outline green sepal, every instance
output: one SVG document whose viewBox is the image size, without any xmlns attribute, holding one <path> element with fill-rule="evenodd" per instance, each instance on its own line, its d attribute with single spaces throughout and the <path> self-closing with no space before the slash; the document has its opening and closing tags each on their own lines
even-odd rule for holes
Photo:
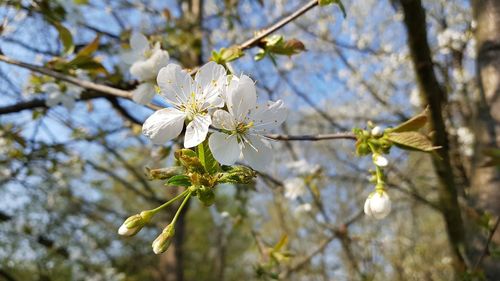
<svg viewBox="0 0 500 281">
<path fill-rule="evenodd" d="M 192 184 L 189 177 L 185 175 L 174 175 L 176 176 L 172 176 L 166 183 L 166 185 L 173 186 L 183 186 L 188 187 L 192 185 Z"/>
</svg>

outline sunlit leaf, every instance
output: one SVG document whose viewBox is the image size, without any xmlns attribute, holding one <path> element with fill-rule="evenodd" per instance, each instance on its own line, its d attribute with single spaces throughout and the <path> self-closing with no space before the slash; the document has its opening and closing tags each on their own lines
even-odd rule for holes
<svg viewBox="0 0 500 281">
<path fill-rule="evenodd" d="M 390 129 L 391 132 L 400 132 L 415 131 L 423 127 L 427 124 L 428 120 L 428 117 L 429 111 L 427 107 L 423 112 L 415 116 L 399 125 L 394 128 Z"/>
<path fill-rule="evenodd" d="M 401 148 L 407 150 L 414 150 L 426 152 L 430 152 L 441 147 L 433 146 L 432 142 L 424 135 L 418 132 L 411 132 L 392 132 L 388 134 L 388 139 L 396 145 Z"/>
</svg>

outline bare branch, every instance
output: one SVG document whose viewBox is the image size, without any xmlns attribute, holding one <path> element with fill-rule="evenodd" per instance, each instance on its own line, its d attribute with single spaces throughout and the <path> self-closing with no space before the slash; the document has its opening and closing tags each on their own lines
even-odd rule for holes
<svg viewBox="0 0 500 281">
<path fill-rule="evenodd" d="M 286 16 L 279 21 L 267 28 L 260 32 L 254 37 L 250 39 L 239 45 L 239 47 L 243 50 L 253 47 L 259 43 L 263 39 L 274 32 L 283 27 L 311 9 L 318 5 L 318 0 L 312 0 L 294 12 L 287 16 Z"/>
<path fill-rule="evenodd" d="M 490 245 L 494 235 L 500 223 L 500 217 L 498 217 L 492 229 L 490 229 L 489 235 L 486 243 L 482 252 L 474 266 L 472 271 L 475 272 L 481 264 L 485 256 L 488 254 L 489 250 L 489 245 Z"/>
<path fill-rule="evenodd" d="M 31 70 L 31 71 L 46 75 L 67 82 L 74 84 L 81 87 L 85 89 L 92 90 L 102 93 L 118 97 L 124 98 L 131 99 L 132 95 L 131 92 L 111 87 L 104 85 L 94 83 L 89 81 L 81 80 L 77 78 L 55 71 L 51 70 L 47 68 L 26 63 L 16 60 L 0 54 L 0 60 L 9 64 L 14 65 Z"/>
<path fill-rule="evenodd" d="M 357 139 L 354 133 L 346 132 L 342 132 L 344 133 L 321 134 L 315 135 L 292 135 L 270 134 L 264 136 L 267 137 L 267 138 L 280 141 L 318 141 L 322 140 L 343 139 L 355 140 Z"/>
</svg>

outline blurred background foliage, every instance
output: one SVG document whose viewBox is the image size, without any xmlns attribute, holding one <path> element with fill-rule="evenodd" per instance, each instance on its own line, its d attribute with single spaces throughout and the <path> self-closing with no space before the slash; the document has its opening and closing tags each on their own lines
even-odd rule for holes
<svg viewBox="0 0 500 281">
<path fill-rule="evenodd" d="M 371 159 L 355 157 L 353 143 L 348 140 L 313 142 L 276 142 L 274 165 L 252 185 L 223 185 L 218 187 L 216 205 L 207 208 L 192 200 L 180 223 L 173 246 L 163 255 L 155 256 L 149 245 L 173 215 L 175 208 L 163 213 L 135 237 L 123 238 L 115 233 L 125 218 L 142 210 L 155 207 L 175 195 L 179 190 L 148 179 L 146 168 L 159 168 L 173 165 L 173 152 L 182 142 L 172 142 L 156 148 L 140 133 L 142 123 L 153 111 L 131 101 L 85 91 L 73 110 L 61 106 L 49 108 L 38 102 L 46 96 L 40 89 L 41 82 L 51 79 L 0 61 L 0 279 L 11 280 L 313 280 L 450 280 L 460 278 L 497 280 L 489 267 L 473 268 L 478 255 L 465 262 L 469 268 L 466 272 L 457 262 L 442 206 L 439 177 L 428 154 L 391 151 L 388 181 L 393 210 L 387 219 L 380 221 L 371 220 L 362 214 L 363 202 L 374 187 L 369 182 Z M 229 64 L 235 72 L 248 74 L 257 82 L 258 94 L 267 99 L 284 99 L 289 109 L 289 116 L 280 131 L 286 134 L 315 134 L 349 130 L 354 127 L 365 127 L 368 120 L 384 127 L 393 126 L 421 111 L 428 102 L 418 85 L 407 40 L 404 10 L 399 1 L 353 0 L 344 2 L 347 18 L 336 5 L 315 8 L 277 32 L 297 47 L 298 52 L 269 55 L 271 48 L 264 42 Z M 140 31 L 169 51 L 172 60 L 192 69 L 209 60 L 213 51 L 239 44 L 278 19 L 302 6 L 304 1 L 264 0 L 54 0 L 0 0 L 0 54 L 72 75 L 79 69 L 86 70 L 91 81 L 129 91 L 137 85 L 120 58 L 132 31 Z M 459 201 L 465 205 L 462 214 L 472 214 L 473 219 L 465 219 L 466 228 L 483 235 L 476 246 L 481 249 L 498 213 L 487 205 L 463 203 L 473 201 L 473 159 L 478 158 L 477 105 L 480 98 L 476 74 L 478 46 L 474 34 L 478 21 L 473 21 L 472 2 L 459 0 L 422 1 L 428 18 L 426 28 L 436 76 L 446 95 L 443 113 L 450 144 L 449 150 Z M 486 263 L 498 266 L 498 244 L 492 243 Z M 495 201 L 497 192 L 484 195 Z M 155 105 L 165 105 L 160 99 L 154 99 Z"/>
</svg>

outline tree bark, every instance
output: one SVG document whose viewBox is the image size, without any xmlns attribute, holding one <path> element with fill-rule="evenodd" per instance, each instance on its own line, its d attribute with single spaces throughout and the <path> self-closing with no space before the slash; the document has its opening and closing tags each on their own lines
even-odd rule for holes
<svg viewBox="0 0 500 281">
<path fill-rule="evenodd" d="M 500 216 L 500 173 L 499 166 L 483 167 L 486 160 L 485 149 L 492 148 L 499 149 L 500 119 L 500 0 L 476 0 L 472 2 L 475 21 L 477 25 L 475 32 L 477 47 L 477 80 L 479 88 L 473 126 L 476 139 L 474 156 L 471 167 L 471 201 L 473 207 L 482 211 L 486 211 L 496 216 Z M 487 255 L 480 266 L 488 279 L 492 280 L 500 275 L 500 267 Z M 486 233 L 474 227 L 472 249 L 475 259 L 480 254 L 485 246 Z M 497 231 L 492 240 L 492 244 L 500 244 L 500 232 Z"/>
<path fill-rule="evenodd" d="M 440 208 L 444 218 L 448 237 L 452 251 L 454 261 L 453 265 L 458 275 L 462 274 L 467 270 L 465 253 L 465 235 L 464 226 L 458 202 L 458 189 L 456 185 L 450 158 L 450 147 L 447 132 L 443 115 L 443 108 L 446 103 L 446 93 L 438 81 L 434 70 L 434 66 L 430 49 L 427 37 L 427 30 L 425 10 L 422 5 L 421 0 L 400 0 L 404 15 L 404 22 L 407 32 L 407 38 L 416 78 L 420 89 L 424 95 L 430 110 L 431 127 L 435 134 L 433 138 L 433 145 L 441 147 L 433 158 L 433 164 L 439 182 L 438 187 L 440 204 Z"/>
</svg>

